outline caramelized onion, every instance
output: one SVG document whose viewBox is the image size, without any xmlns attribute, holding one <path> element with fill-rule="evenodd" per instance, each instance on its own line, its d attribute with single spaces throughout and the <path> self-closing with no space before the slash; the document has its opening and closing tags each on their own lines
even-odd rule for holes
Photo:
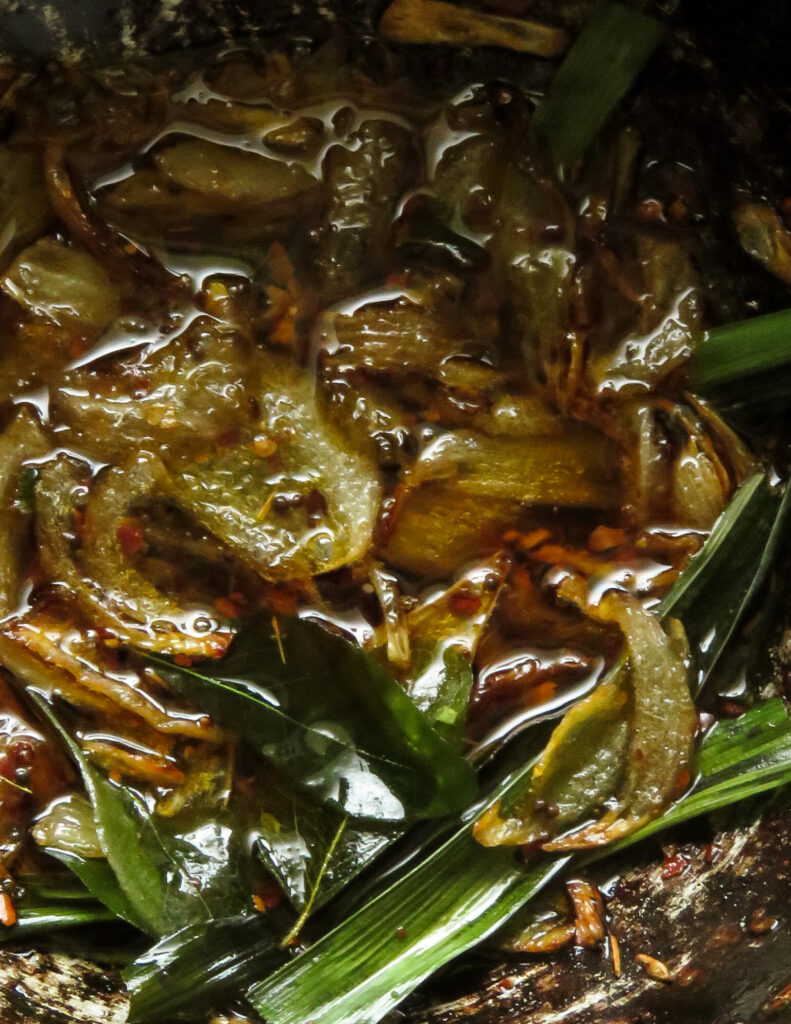
<svg viewBox="0 0 791 1024">
<path fill-rule="evenodd" d="M 667 808 L 690 761 L 696 718 L 688 683 L 682 627 L 673 625 L 671 635 L 665 633 L 658 619 L 632 598 L 618 592 L 608 592 L 592 612 L 605 622 L 616 622 L 624 633 L 625 657 L 611 677 L 565 715 L 532 773 L 531 784 L 512 806 L 492 805 L 475 825 L 475 838 L 485 846 L 516 845 L 540 841 L 546 851 L 564 851 L 599 846 L 631 833 Z"/>
<path fill-rule="evenodd" d="M 75 497 L 86 490 L 86 467 L 72 459 L 60 457 L 43 465 L 37 495 L 37 529 L 43 568 L 54 583 L 67 587 L 86 614 L 124 641 L 145 649 L 194 657 L 217 657 L 230 641 L 230 634 L 216 631 L 198 633 L 194 625 L 198 618 L 206 619 L 206 612 L 187 613 L 159 591 L 127 561 L 117 534 L 119 522 L 133 500 L 151 494 L 165 476 L 158 460 L 142 458 L 127 467 L 108 470 L 103 478 L 91 491 L 85 514 L 85 534 L 82 548 L 76 551 L 71 540 L 74 536 Z"/>
</svg>

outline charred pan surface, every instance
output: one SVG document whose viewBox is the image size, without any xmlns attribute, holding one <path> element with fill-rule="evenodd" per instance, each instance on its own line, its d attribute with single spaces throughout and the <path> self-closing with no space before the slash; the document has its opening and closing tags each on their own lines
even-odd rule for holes
<svg viewBox="0 0 791 1024">
<path fill-rule="evenodd" d="M 406 1017 L 408 1024 L 449 1024 L 463 1020 L 476 1024 L 676 1024 L 713 1024 L 722 1020 L 744 1024 L 774 1024 L 791 1019 L 791 826 L 787 812 L 776 811 L 748 825 L 714 835 L 713 841 L 666 847 L 666 857 L 631 870 L 620 879 L 607 903 L 608 933 L 617 938 L 621 959 L 621 977 L 615 977 L 612 958 L 605 951 L 574 948 L 567 952 L 502 964 L 494 968 L 462 971 L 446 976 L 444 999 L 433 1006 L 413 1004 Z M 668 968 L 668 981 L 654 980 L 635 958 L 641 954 L 658 960 Z"/>
<path fill-rule="evenodd" d="M 121 1024 L 127 1016 L 127 999 L 117 979 L 95 965 L 59 954 L 33 953 L 26 955 L 3 951 L 0 955 L 0 1019 L 5 1024 L 93 1024 Z"/>
<path fill-rule="evenodd" d="M 787 40 L 791 31 L 791 7 L 761 2 L 751 9 L 749 28 L 743 5 L 729 1 L 721 4 L 684 3 L 673 20 L 675 31 L 629 102 L 629 111 L 648 141 L 655 164 L 647 170 L 639 187 L 658 199 L 684 190 L 685 174 L 691 185 L 687 218 L 677 227 L 690 241 L 689 249 L 705 283 L 709 315 L 717 323 L 788 305 L 789 288 L 748 256 L 739 243 L 733 213 L 740 200 L 749 198 L 781 204 L 791 188 L 791 79 L 779 40 Z"/>
</svg>

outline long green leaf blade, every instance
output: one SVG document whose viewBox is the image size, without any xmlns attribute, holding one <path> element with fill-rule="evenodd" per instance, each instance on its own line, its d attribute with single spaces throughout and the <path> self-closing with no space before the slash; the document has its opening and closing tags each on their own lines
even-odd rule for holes
<svg viewBox="0 0 791 1024">
<path fill-rule="evenodd" d="M 702 686 L 734 631 L 742 615 L 764 581 L 774 558 L 791 506 L 791 488 L 772 487 L 763 473 L 757 473 L 743 484 L 718 520 L 702 549 L 692 560 L 656 610 L 661 616 L 679 618 L 684 624 L 695 662 L 698 689 Z"/>
<path fill-rule="evenodd" d="M 18 882 L 26 891 L 25 901 L 35 906 L 66 902 L 92 901 L 94 897 L 78 879 L 70 874 L 64 874 L 62 878 L 44 873 L 35 875 L 21 874 L 16 876 Z"/>
<path fill-rule="evenodd" d="M 43 935 L 48 936 L 60 931 L 109 923 L 117 920 L 116 915 L 101 904 L 81 901 L 74 904 L 56 903 L 51 906 L 41 906 L 26 908 L 23 903 L 18 909 L 18 921 L 12 926 L 3 928 L 0 934 L 0 944 L 14 943 L 34 936 Z"/>
<path fill-rule="evenodd" d="M 704 393 L 744 382 L 745 378 L 761 373 L 770 373 L 791 365 L 791 309 L 717 327 L 705 332 L 698 346 L 694 360 L 692 382 L 693 389 Z"/>
<path fill-rule="evenodd" d="M 605 0 L 595 10 L 567 55 L 554 78 L 547 94 L 537 107 L 533 121 L 536 130 L 548 141 L 558 162 L 567 165 L 582 155 L 597 136 L 619 102 L 628 91 L 662 37 L 665 29 L 659 22 L 621 4 Z"/>
</svg>

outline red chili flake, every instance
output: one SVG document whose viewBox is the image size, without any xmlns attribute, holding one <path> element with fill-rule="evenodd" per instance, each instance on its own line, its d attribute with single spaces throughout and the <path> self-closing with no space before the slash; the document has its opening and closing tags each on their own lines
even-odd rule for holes
<svg viewBox="0 0 791 1024">
<path fill-rule="evenodd" d="M 240 609 L 234 601 L 227 597 L 220 596 L 215 603 L 215 608 L 219 615 L 229 618 L 234 618 L 238 617 L 240 613 Z"/>
<path fill-rule="evenodd" d="M 117 648 L 105 647 L 103 652 L 104 656 L 104 662 L 107 668 L 113 671 L 118 671 L 120 668 L 120 654 Z"/>
<path fill-rule="evenodd" d="M 686 770 L 682 770 L 677 777 L 675 783 L 673 795 L 676 800 L 683 795 L 691 783 L 691 776 L 690 772 Z"/>
<path fill-rule="evenodd" d="M 588 539 L 588 549 L 594 552 L 603 552 L 626 544 L 628 539 L 624 530 L 620 528 L 611 528 L 601 525 L 591 533 Z"/>
<path fill-rule="evenodd" d="M 473 616 L 479 611 L 482 603 L 479 595 L 469 588 L 463 587 L 456 590 L 451 591 L 448 598 L 449 609 L 454 616 L 467 618 Z"/>
<path fill-rule="evenodd" d="M 150 379 L 146 377 L 143 377 L 137 382 L 133 391 L 133 398 L 140 400 L 146 398 L 151 394 L 152 386 Z"/>
<path fill-rule="evenodd" d="M 688 860 L 682 855 L 677 853 L 667 857 L 663 863 L 661 874 L 662 880 L 668 880 L 683 874 L 689 864 Z"/>
<path fill-rule="evenodd" d="M 276 884 L 272 882 L 268 883 L 264 882 L 261 886 L 258 892 L 253 895 L 253 902 L 255 907 L 258 911 L 263 913 L 268 911 L 279 905 L 282 899 L 282 895 Z"/>
<path fill-rule="evenodd" d="M 193 663 L 193 659 L 189 656 L 184 654 L 178 653 L 173 658 L 174 663 L 182 667 L 191 667 Z"/>
<path fill-rule="evenodd" d="M 715 843 L 708 843 L 704 852 L 704 859 L 707 864 L 715 863 L 719 858 L 721 854 L 721 850 Z"/>
<path fill-rule="evenodd" d="M 406 928 L 400 925 L 396 930 L 395 934 L 397 939 L 400 941 L 405 941 L 407 934 Z"/>
<path fill-rule="evenodd" d="M 143 532 L 139 525 L 128 521 L 122 521 L 118 526 L 116 530 L 116 537 L 123 553 L 126 557 L 130 557 L 138 552 L 142 547 L 144 543 L 144 537 Z"/>
<path fill-rule="evenodd" d="M 328 514 L 328 506 L 325 496 L 316 488 L 312 488 L 304 498 L 304 505 L 307 515 L 308 521 L 312 526 L 321 518 Z"/>
<path fill-rule="evenodd" d="M 88 350 L 88 343 L 86 338 L 78 335 L 79 336 L 73 336 L 69 344 L 69 354 L 72 359 L 76 360 L 83 356 Z"/>
<path fill-rule="evenodd" d="M 163 779 L 177 785 L 184 782 L 186 778 L 185 774 L 179 768 L 174 765 L 157 765 L 147 760 L 142 763 L 152 764 L 150 765 L 159 775 Z"/>
<path fill-rule="evenodd" d="M 729 718 L 737 718 L 742 716 L 745 712 L 744 706 L 733 701 L 724 701 L 721 706 L 721 711 L 723 716 Z"/>
</svg>

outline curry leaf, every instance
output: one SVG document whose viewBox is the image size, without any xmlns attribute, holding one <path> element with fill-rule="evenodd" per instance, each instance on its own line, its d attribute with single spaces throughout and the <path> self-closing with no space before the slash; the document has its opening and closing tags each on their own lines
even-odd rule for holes
<svg viewBox="0 0 791 1024">
<path fill-rule="evenodd" d="M 263 817 L 258 833 L 259 848 L 268 866 L 298 911 L 303 911 L 308 893 L 316 883 L 319 871 L 343 818 L 339 811 L 319 805 L 306 794 L 272 778 L 267 787 L 267 812 Z M 348 821 L 323 875 L 315 900 L 316 909 L 324 904 L 373 862 L 375 858 L 403 835 L 403 827 L 369 822 Z M 451 645 L 441 656 L 442 667 L 432 701 L 425 713 L 437 732 L 457 749 L 461 747 L 473 678 L 471 662 L 459 648 Z"/>
<path fill-rule="evenodd" d="M 61 850 L 47 849 L 71 869 L 85 885 L 113 913 L 151 935 L 159 937 L 192 922 L 209 920 L 214 914 L 238 911 L 244 900 L 240 860 L 245 851 L 236 850 L 240 839 L 232 827 L 219 818 L 178 825 L 178 830 L 155 821 L 144 800 L 130 790 L 113 784 L 89 762 L 44 695 L 28 686 L 27 695 L 67 749 L 78 768 L 92 807 L 97 835 L 106 859 L 85 859 Z"/>
<path fill-rule="evenodd" d="M 142 927 L 133 903 L 128 899 L 108 861 L 103 858 L 86 858 L 69 851 L 46 847 L 46 852 L 68 867 L 94 897 L 116 917 L 138 926 L 143 930 L 149 930 Z"/>
<path fill-rule="evenodd" d="M 156 658 L 151 659 L 166 682 L 248 741 L 253 748 L 319 801 L 357 819 L 397 822 L 444 815 L 461 809 L 475 796 L 475 775 L 469 765 L 436 733 L 392 677 L 367 653 L 308 620 L 282 618 L 275 622 L 257 616 L 246 623 L 222 660 L 190 669 Z"/>
<path fill-rule="evenodd" d="M 73 759 L 80 773 L 93 809 L 98 838 L 118 886 L 109 899 L 115 905 L 108 908 L 115 912 L 122 909 L 124 917 L 137 927 L 152 934 L 159 934 L 164 927 L 165 901 L 164 881 L 160 873 L 160 859 L 146 840 L 147 813 L 132 793 L 109 782 L 90 763 L 57 716 L 44 695 L 29 687 L 26 694 L 38 711 L 61 740 Z M 101 900 L 103 895 L 107 896 L 106 885 L 110 877 L 103 872 L 96 874 L 101 883 L 94 894 Z M 80 879 L 90 888 L 89 871 Z"/>
<path fill-rule="evenodd" d="M 25 890 L 24 903 L 30 907 L 47 906 L 53 904 L 75 902 L 91 902 L 94 898 L 90 892 L 81 881 L 70 873 L 50 873 L 31 875 L 22 873 L 16 875 L 17 882 Z"/>
<path fill-rule="evenodd" d="M 263 965 L 280 963 L 287 955 L 278 949 L 283 936 L 274 929 L 269 918 L 230 916 L 211 922 L 190 926 L 162 940 L 142 957 L 125 974 L 132 999 L 132 1020 L 144 1019 L 181 1012 L 200 1001 L 202 1005 L 220 995 L 232 985 L 240 986 L 261 976 Z M 312 909 L 318 909 L 370 864 L 373 858 L 399 835 L 402 830 L 368 831 L 363 825 L 351 821 L 341 830 L 342 816 L 335 809 L 323 807 L 271 772 L 265 779 L 266 807 L 255 833 L 261 856 L 294 907 L 305 913 L 311 894 L 315 893 Z"/>
<path fill-rule="evenodd" d="M 364 821 L 348 821 L 335 845 L 332 856 L 327 862 L 327 857 L 344 817 L 336 808 L 323 806 L 281 777 L 272 772 L 267 776 L 265 810 L 256 829 L 258 851 L 296 910 L 302 912 L 315 889 L 314 905 L 321 906 L 372 862 L 375 856 L 403 833 L 401 828 L 375 825 Z M 321 868 L 326 862 L 326 867 L 320 879 Z"/>
</svg>

